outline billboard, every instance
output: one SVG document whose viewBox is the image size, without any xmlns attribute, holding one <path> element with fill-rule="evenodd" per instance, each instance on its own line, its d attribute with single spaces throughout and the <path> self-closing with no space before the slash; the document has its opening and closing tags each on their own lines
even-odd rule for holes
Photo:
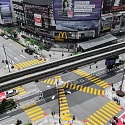
<svg viewBox="0 0 125 125">
<path fill-rule="evenodd" d="M 63 31 L 61 30 L 68 31 L 83 31 L 94 30 L 98 28 L 99 24 L 99 20 L 90 20 L 86 21 L 56 21 L 56 30 L 60 30 Z"/>
<path fill-rule="evenodd" d="M 42 22 L 41 15 L 39 14 L 34 14 L 34 21 L 36 26 L 41 26 L 42 28 Z"/>
<path fill-rule="evenodd" d="M 103 13 L 107 13 L 112 12 L 121 11 L 125 10 L 125 0 L 103 0 L 102 5 L 103 3 L 102 8 L 103 8 L 102 11 Z"/>
<path fill-rule="evenodd" d="M 0 8 L 1 18 L 3 19 L 8 18 L 12 18 L 12 15 L 10 1 L 8 0 L 0 0 Z"/>
<path fill-rule="evenodd" d="M 83 1 L 77 0 L 54 0 L 54 16 L 56 20 L 60 20 L 58 19 L 65 20 L 84 20 L 95 19 L 99 19 L 101 14 L 101 0 L 81 0 Z"/>
</svg>

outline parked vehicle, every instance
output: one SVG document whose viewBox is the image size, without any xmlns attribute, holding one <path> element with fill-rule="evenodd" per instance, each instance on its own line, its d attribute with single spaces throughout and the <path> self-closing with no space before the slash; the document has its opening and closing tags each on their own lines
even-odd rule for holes
<svg viewBox="0 0 125 125">
<path fill-rule="evenodd" d="M 25 49 L 25 52 L 29 54 L 29 55 L 33 55 L 34 51 L 34 50 L 29 49 Z"/>
<path fill-rule="evenodd" d="M 7 91 L 5 91 L 6 98 L 7 97 L 11 97 L 19 93 L 20 92 L 16 89 L 11 89 Z"/>
<path fill-rule="evenodd" d="M 2 37 L 7 40 L 8 39 L 10 39 L 5 35 Z"/>
</svg>

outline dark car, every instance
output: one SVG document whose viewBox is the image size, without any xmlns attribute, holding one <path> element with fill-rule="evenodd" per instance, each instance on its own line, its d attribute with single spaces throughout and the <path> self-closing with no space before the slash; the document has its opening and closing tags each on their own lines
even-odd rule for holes
<svg viewBox="0 0 125 125">
<path fill-rule="evenodd" d="M 25 52 L 29 54 L 29 55 L 33 55 L 34 51 L 35 50 L 25 49 Z"/>
</svg>

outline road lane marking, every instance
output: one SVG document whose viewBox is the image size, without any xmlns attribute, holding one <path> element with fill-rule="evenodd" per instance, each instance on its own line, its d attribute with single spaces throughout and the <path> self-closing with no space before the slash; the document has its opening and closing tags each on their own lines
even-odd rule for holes
<svg viewBox="0 0 125 125">
<path fill-rule="evenodd" d="M 18 62 L 20 60 L 16 58 L 18 57 L 14 57 L 14 60 L 15 58 Z"/>
<path fill-rule="evenodd" d="M 22 55 L 19 55 L 24 58 L 26 58 Z"/>
<path fill-rule="evenodd" d="M 5 116 L 7 117 L 0 118 L 0 121 L 5 119 L 11 116 Z"/>
</svg>

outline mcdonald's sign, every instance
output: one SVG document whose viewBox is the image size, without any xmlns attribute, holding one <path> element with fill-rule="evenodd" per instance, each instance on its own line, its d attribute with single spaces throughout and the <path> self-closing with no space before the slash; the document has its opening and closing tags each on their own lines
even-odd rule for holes
<svg viewBox="0 0 125 125">
<path fill-rule="evenodd" d="M 59 32 L 57 39 L 56 37 L 55 40 L 64 41 L 64 39 L 68 39 L 68 36 L 66 32 Z"/>
</svg>

